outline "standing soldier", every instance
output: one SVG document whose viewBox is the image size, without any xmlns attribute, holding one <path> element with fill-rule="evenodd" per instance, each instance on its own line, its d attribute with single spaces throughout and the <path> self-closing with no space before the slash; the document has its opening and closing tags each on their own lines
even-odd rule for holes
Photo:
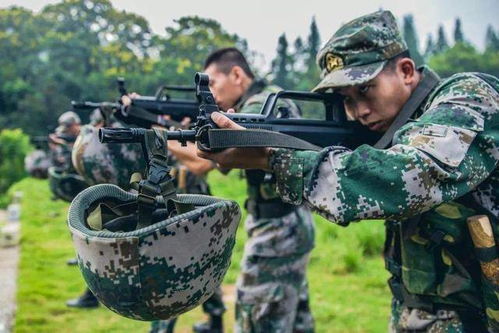
<svg viewBox="0 0 499 333">
<path fill-rule="evenodd" d="M 246 172 L 248 187 L 248 197 L 246 204 L 249 215 L 245 223 L 248 239 L 245 247 L 241 274 L 237 282 L 236 332 L 313 332 L 313 321 L 308 302 L 308 287 L 306 281 L 306 269 L 310 252 L 314 245 L 314 232 L 311 214 L 307 208 L 282 202 L 275 191 L 275 184 L 266 180 L 265 173 L 261 170 L 251 170 Z M 206 74 L 210 75 L 210 88 L 214 95 L 217 105 L 224 110 L 234 107 L 238 113 L 259 113 L 268 95 L 281 89 L 255 77 L 242 53 L 234 48 L 226 48 L 216 51 L 208 56 L 204 66 Z M 178 156 L 184 164 L 195 164 L 199 172 L 207 172 L 215 167 L 210 161 L 200 161 L 194 153 L 196 148 L 192 143 L 182 148 L 178 142 L 169 142 L 169 150 Z M 286 114 L 292 117 L 299 117 L 299 111 L 293 103 L 285 102 L 279 110 L 286 108 Z"/>
<path fill-rule="evenodd" d="M 220 153 L 199 152 L 200 156 L 209 158 L 225 167 L 239 166 L 271 170 L 276 177 L 279 194 L 284 201 L 296 204 L 305 202 L 328 219 L 342 225 L 363 219 L 386 219 L 387 237 L 385 252 L 386 265 L 392 276 L 389 282 L 393 297 L 390 330 L 394 332 L 487 332 L 499 330 L 498 312 L 499 268 L 495 241 L 498 237 L 499 197 L 499 79 L 481 73 L 460 73 L 442 81 L 427 67 L 416 69 L 392 14 L 388 11 L 380 11 L 356 19 L 342 26 L 319 53 L 318 60 L 323 79 L 314 90 L 321 91 L 332 89 L 342 95 L 346 112 L 354 119 L 373 130 L 385 133 L 375 147 L 364 145 L 352 151 L 338 146 L 328 147 L 319 152 L 264 148 L 227 150 Z M 222 128 L 241 128 L 219 113 L 214 113 L 211 118 Z"/>
</svg>

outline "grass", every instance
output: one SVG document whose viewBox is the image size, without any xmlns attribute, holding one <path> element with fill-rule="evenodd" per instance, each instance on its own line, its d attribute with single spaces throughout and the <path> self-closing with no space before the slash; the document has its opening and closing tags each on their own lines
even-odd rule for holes
<svg viewBox="0 0 499 333">
<path fill-rule="evenodd" d="M 16 332 L 148 332 L 149 323 L 130 320 L 119 316 L 102 307 L 94 310 L 80 310 L 70 309 L 65 306 L 65 301 L 80 294 L 84 288 L 84 283 L 77 268 L 65 266 L 65 261 L 75 255 L 65 223 L 68 204 L 60 201 L 52 201 L 47 182 L 28 178 L 14 185 L 11 191 L 24 191 L 22 218 L 22 237 L 18 287 L 18 310 L 16 318 Z M 311 293 L 311 306 L 316 322 L 316 332 L 386 332 L 389 313 L 389 293 L 386 283 L 387 276 L 381 256 L 381 249 L 384 238 L 382 221 L 372 221 L 356 224 L 344 229 L 316 216 L 316 247 L 312 254 L 308 274 Z M 246 236 L 241 224 L 238 233 L 231 266 L 224 282 L 228 311 L 224 318 L 228 333 L 232 331 L 234 312 L 234 287 Z M 244 200 L 245 188 L 244 182 L 234 172 L 227 177 L 213 172 L 209 179 L 214 195 L 236 199 L 241 205 Z M 192 323 L 205 319 L 199 308 L 181 316 L 177 326 L 177 332 L 191 332 Z"/>
</svg>

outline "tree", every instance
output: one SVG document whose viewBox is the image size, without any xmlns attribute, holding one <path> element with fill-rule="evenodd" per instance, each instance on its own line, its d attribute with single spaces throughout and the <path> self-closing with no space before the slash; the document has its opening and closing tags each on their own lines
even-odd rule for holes
<svg viewBox="0 0 499 333">
<path fill-rule="evenodd" d="M 448 44 L 444 29 L 442 25 L 439 25 L 438 32 L 438 36 L 437 41 L 435 47 L 435 53 L 440 53 L 448 49 L 449 48 L 449 44 Z"/>
<path fill-rule="evenodd" d="M 499 51 L 487 50 L 485 53 L 481 54 L 469 43 L 456 43 L 454 46 L 441 53 L 430 58 L 429 63 L 430 67 L 437 71 L 442 77 L 447 77 L 457 73 L 466 72 L 482 72 L 491 74 L 496 76 L 499 75 Z"/>
<path fill-rule="evenodd" d="M 308 56 L 308 60 L 307 65 L 310 67 L 316 67 L 315 60 L 320 48 L 321 42 L 320 36 L 316 22 L 315 17 L 312 17 L 312 20 L 310 26 L 310 31 L 307 40 Z"/>
<path fill-rule="evenodd" d="M 288 76 L 289 70 L 290 65 L 288 51 L 288 42 L 284 33 L 278 38 L 277 54 L 275 58 L 272 63 L 272 70 L 274 78 L 273 82 L 283 88 L 289 88 L 288 83 L 289 85 Z"/>
<path fill-rule="evenodd" d="M 46 134 L 48 127 L 55 128 L 58 115 L 70 108 L 70 100 L 112 101 L 118 97 L 115 80 L 117 76 L 125 76 L 129 90 L 151 95 L 161 83 L 192 85 L 194 72 L 200 70 L 207 54 L 217 48 L 228 46 L 238 46 L 246 55 L 251 54 L 245 41 L 236 35 L 226 32 L 217 21 L 195 17 L 180 18 L 172 27 L 167 28 L 167 37 L 162 37 L 151 33 L 148 22 L 140 16 L 115 9 L 109 0 L 63 0 L 55 4 L 45 6 L 39 14 L 19 7 L 0 9 L 0 128 L 21 128 L 28 134 Z M 83 112 L 79 114 L 84 120 L 88 119 Z"/>
<path fill-rule="evenodd" d="M 435 45 L 433 41 L 433 37 L 431 33 L 429 33 L 427 37 L 427 39 L 425 51 L 424 56 L 426 60 L 434 54 Z"/>
<path fill-rule="evenodd" d="M 461 43 L 465 42 L 464 36 L 462 30 L 461 22 L 460 18 L 456 18 L 455 22 L 454 35 L 454 39 L 455 43 Z"/>
<path fill-rule="evenodd" d="M 419 43 L 416 31 L 414 24 L 414 20 L 412 15 L 406 15 L 403 19 L 403 36 L 407 44 L 410 53 L 412 58 L 415 62 L 417 66 L 423 65 L 424 60 L 419 50 Z"/>
<path fill-rule="evenodd" d="M 488 25 L 486 35 L 485 42 L 486 46 L 486 50 L 498 51 L 499 49 L 499 39 L 494 29 L 491 25 Z"/>
</svg>

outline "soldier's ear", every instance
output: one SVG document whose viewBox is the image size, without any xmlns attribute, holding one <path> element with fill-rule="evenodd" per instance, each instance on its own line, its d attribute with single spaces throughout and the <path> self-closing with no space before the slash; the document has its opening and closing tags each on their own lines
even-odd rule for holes
<svg viewBox="0 0 499 333">
<path fill-rule="evenodd" d="M 244 71 L 241 67 L 236 65 L 237 66 L 233 66 L 231 70 L 231 75 L 233 76 L 234 82 L 234 83 L 238 84 L 242 82 L 243 80 L 244 75 L 246 75 Z"/>
<path fill-rule="evenodd" d="M 416 78 L 416 66 L 414 62 L 411 58 L 403 58 L 398 61 L 397 66 L 397 70 L 402 77 L 405 84 L 412 84 L 413 82 Z"/>
</svg>

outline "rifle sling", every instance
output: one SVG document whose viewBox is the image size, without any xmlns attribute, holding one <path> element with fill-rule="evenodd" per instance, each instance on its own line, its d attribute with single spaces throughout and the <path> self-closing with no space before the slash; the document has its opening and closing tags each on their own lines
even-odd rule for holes
<svg viewBox="0 0 499 333">
<path fill-rule="evenodd" d="M 233 130 L 231 129 L 210 129 L 208 132 L 208 136 L 210 148 L 214 150 L 237 147 L 241 148 L 248 147 L 262 147 L 285 148 L 300 150 L 310 150 L 317 151 L 322 148 L 295 137 L 281 133 L 260 129 Z"/>
<path fill-rule="evenodd" d="M 375 148 L 382 149 L 389 147 L 393 139 L 395 132 L 401 128 L 419 108 L 421 104 L 435 87 L 436 87 L 439 82 L 439 77 L 429 70 L 425 75 L 399 113 L 389 128 L 374 146 Z"/>
</svg>

